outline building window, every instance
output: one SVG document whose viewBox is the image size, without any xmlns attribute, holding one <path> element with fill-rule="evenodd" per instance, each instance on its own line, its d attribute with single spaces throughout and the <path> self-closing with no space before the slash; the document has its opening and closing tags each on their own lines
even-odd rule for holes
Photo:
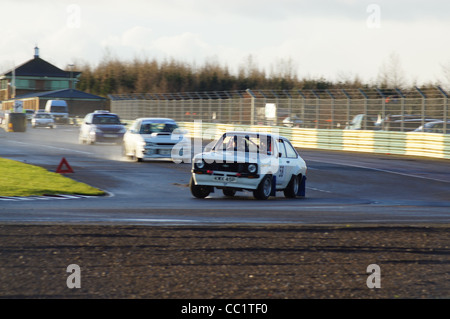
<svg viewBox="0 0 450 319">
<path fill-rule="evenodd" d="M 15 85 L 17 89 L 35 89 L 36 86 L 36 82 L 37 81 L 33 80 L 15 79 Z"/>
<path fill-rule="evenodd" d="M 69 81 L 65 80 L 55 80 L 51 81 L 46 81 L 45 85 L 45 89 L 50 90 L 56 90 L 65 89 L 69 88 Z"/>
<path fill-rule="evenodd" d="M 4 90 L 8 88 L 8 80 L 4 80 L 0 81 L 0 89 Z"/>
</svg>

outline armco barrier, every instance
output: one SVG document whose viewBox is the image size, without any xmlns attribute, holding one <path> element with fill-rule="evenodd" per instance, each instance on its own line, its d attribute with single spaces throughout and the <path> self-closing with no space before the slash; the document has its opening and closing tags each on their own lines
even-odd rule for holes
<svg viewBox="0 0 450 319">
<path fill-rule="evenodd" d="M 349 151 L 391 154 L 413 156 L 420 156 L 437 158 L 450 159 L 450 136 L 442 134 L 428 133 L 404 132 L 370 131 L 361 130 L 311 129 L 279 127 L 224 124 L 195 122 L 179 122 L 180 126 L 188 131 L 191 137 L 207 139 L 209 140 L 217 138 L 226 131 L 238 130 L 266 132 L 275 132 L 290 139 L 293 145 L 298 148 L 310 148 Z"/>
</svg>

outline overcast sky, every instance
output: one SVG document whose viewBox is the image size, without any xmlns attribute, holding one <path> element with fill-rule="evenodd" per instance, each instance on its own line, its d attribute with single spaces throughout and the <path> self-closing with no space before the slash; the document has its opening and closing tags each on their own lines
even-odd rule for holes
<svg viewBox="0 0 450 319">
<path fill-rule="evenodd" d="M 407 81 L 419 83 L 441 81 L 444 77 L 443 66 L 450 66 L 450 1 L 426 0 L 383 0 L 379 1 L 369 0 L 275 0 L 99 0 L 0 0 L 2 32 L 0 39 L 0 68 L 4 71 L 25 62 L 33 57 L 33 48 L 37 43 L 42 58 L 65 70 L 68 64 L 85 62 L 95 66 L 108 54 L 121 60 L 131 60 L 136 57 L 161 60 L 168 58 L 201 66 L 207 61 L 215 61 L 235 72 L 251 55 L 259 69 L 264 69 L 268 74 L 279 66 L 281 61 L 290 61 L 298 78 L 314 78 L 323 77 L 332 81 L 358 76 L 368 83 L 375 80 L 383 63 L 394 53 L 398 56 Z"/>
</svg>

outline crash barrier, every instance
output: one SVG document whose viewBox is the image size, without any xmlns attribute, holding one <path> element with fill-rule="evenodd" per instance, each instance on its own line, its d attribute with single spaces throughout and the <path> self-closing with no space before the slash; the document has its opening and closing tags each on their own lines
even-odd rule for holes
<svg viewBox="0 0 450 319">
<path fill-rule="evenodd" d="M 407 132 L 374 131 L 358 130 L 316 129 L 293 128 L 269 126 L 240 125 L 211 123 L 195 122 L 178 122 L 183 129 L 187 130 L 192 138 L 215 139 L 225 132 L 234 130 L 243 131 L 271 132 L 282 135 L 290 139 L 294 147 L 333 150 L 378 153 L 414 156 L 420 156 L 447 159 L 450 159 L 450 135 L 431 133 Z"/>
</svg>

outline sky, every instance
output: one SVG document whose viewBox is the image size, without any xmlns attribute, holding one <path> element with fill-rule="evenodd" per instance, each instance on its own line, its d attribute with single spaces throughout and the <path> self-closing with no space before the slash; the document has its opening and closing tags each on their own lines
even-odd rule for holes
<svg viewBox="0 0 450 319">
<path fill-rule="evenodd" d="M 0 71 L 4 72 L 33 58 L 35 45 L 39 46 L 41 58 L 63 69 L 67 69 L 69 64 L 79 65 L 87 63 L 94 67 L 107 57 L 131 62 L 134 58 L 156 60 L 172 59 L 198 66 L 213 62 L 229 68 L 230 72 L 235 73 L 251 59 L 254 65 L 268 75 L 289 71 L 301 78 L 324 78 L 330 81 L 344 81 L 359 77 L 365 84 L 376 81 L 382 67 L 388 63 L 392 55 L 397 56 L 398 66 L 403 71 L 406 81 L 414 85 L 447 81 L 443 70 L 450 70 L 450 18 L 450 1 L 421 0 L 315 0 L 126 0 L 0 0 L 2 31 L 0 39 Z"/>
</svg>

